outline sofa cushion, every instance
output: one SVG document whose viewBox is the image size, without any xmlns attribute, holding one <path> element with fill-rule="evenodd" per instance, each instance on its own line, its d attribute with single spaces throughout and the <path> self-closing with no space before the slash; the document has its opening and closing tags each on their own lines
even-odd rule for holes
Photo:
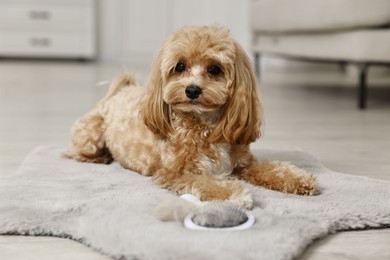
<svg viewBox="0 0 390 260">
<path fill-rule="evenodd" d="M 279 55 L 311 59 L 320 59 L 330 61 L 344 61 L 361 62 L 386 63 L 390 63 L 390 28 L 386 29 L 355 30 L 347 32 L 331 32 L 319 34 L 315 33 L 287 34 L 272 35 L 266 34 L 260 34 L 254 37 L 254 43 L 252 47 L 254 52 L 263 53 L 269 53 Z"/>
<path fill-rule="evenodd" d="M 338 30 L 363 27 L 374 27 L 390 25 L 390 0 L 251 0 L 251 26 L 254 31 L 273 32 L 307 31 L 330 30 Z"/>
</svg>

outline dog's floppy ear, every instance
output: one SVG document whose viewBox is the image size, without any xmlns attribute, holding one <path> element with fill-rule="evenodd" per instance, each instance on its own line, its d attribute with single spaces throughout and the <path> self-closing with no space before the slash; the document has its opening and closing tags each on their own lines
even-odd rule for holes
<svg viewBox="0 0 390 260">
<path fill-rule="evenodd" d="M 162 65 L 161 67 L 164 46 L 159 50 L 149 81 L 148 86 L 148 90 L 145 101 L 142 105 L 140 112 L 142 118 L 146 126 L 154 133 L 163 139 L 170 133 L 172 129 L 170 121 L 170 117 L 169 106 L 163 100 L 163 95 L 162 90 L 164 82 L 164 78 L 161 69 Z"/>
<path fill-rule="evenodd" d="M 262 112 L 261 102 L 259 97 L 258 82 L 254 71 L 249 59 L 239 44 L 234 40 L 236 55 L 231 90 L 231 96 L 227 104 L 219 123 L 211 135 L 209 141 L 214 143 L 223 142 L 227 142 L 231 144 L 244 144 L 246 145 L 258 139 L 261 134 L 261 126 Z"/>
</svg>

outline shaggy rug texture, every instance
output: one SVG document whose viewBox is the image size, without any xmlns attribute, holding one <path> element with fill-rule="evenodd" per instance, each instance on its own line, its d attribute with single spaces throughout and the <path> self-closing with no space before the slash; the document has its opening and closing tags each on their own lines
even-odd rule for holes
<svg viewBox="0 0 390 260">
<path fill-rule="evenodd" d="M 82 163 L 60 157 L 62 149 L 54 147 L 38 147 L 28 156 L 15 175 L 0 178 L 0 234 L 45 235 L 71 238 L 115 259 L 293 259 L 300 255 L 313 240 L 335 231 L 357 229 L 390 227 L 390 182 L 383 181 L 334 172 L 326 168 L 312 156 L 298 150 L 262 150 L 254 151 L 259 160 L 267 159 L 288 161 L 311 172 L 317 177 L 321 190 L 321 195 L 306 197 L 285 194 L 252 186 L 255 202 L 255 207 L 252 212 L 256 218 L 256 223 L 252 228 L 241 231 L 220 232 L 216 231 L 195 231 L 184 228 L 182 222 L 162 222 L 152 212 L 165 198 L 170 198 L 177 195 L 153 185 L 149 178 L 122 168 L 116 163 L 105 165 Z"/>
</svg>

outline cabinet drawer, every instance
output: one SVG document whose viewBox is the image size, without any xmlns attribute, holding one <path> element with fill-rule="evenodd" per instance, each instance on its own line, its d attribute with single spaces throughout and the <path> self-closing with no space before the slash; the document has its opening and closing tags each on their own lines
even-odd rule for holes
<svg viewBox="0 0 390 260">
<path fill-rule="evenodd" d="M 93 57 L 95 50 L 94 42 L 92 35 L 71 33 L 67 34 L 48 34 L 42 33 L 38 34 L 34 33 L 18 32 L 4 32 L 0 31 L 0 56 L 13 56 L 34 57 L 38 56 L 51 57 Z"/>
<path fill-rule="evenodd" d="M 74 6 L 70 5 L 69 6 L 63 5 L 64 6 L 41 4 L 22 4 L 0 3 L 0 29 L 27 29 L 32 30 L 37 29 L 42 30 L 59 29 L 68 31 L 75 30 L 73 31 L 87 30 L 91 25 L 94 13 L 93 8 L 87 5 Z"/>
</svg>

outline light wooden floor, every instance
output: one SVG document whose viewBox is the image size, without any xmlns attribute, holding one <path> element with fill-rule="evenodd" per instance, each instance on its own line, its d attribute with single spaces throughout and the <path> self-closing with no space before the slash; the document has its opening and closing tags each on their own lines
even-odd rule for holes
<svg viewBox="0 0 390 260">
<path fill-rule="evenodd" d="M 369 76 L 370 90 L 370 97 L 367 111 L 357 111 L 356 106 L 354 80 L 346 76 L 336 68 L 330 67 L 323 70 L 265 72 L 262 78 L 262 92 L 265 110 L 264 137 L 252 147 L 278 148 L 299 147 L 319 158 L 327 167 L 337 171 L 390 180 L 390 74 L 381 72 Z M 33 147 L 44 144 L 51 144 L 65 146 L 69 138 L 69 129 L 73 121 L 85 112 L 103 95 L 105 86 L 96 86 L 99 81 L 109 80 L 124 67 L 114 65 L 49 62 L 15 61 L 0 61 L 0 175 L 14 174 L 17 167 Z M 315 242 L 300 259 L 390 259 L 390 229 L 338 233 Z M 0 236 L 0 259 L 14 260 L 19 259 L 80 259 L 93 260 L 108 259 L 85 246 L 70 240 L 46 237 Z M 147 73 L 146 69 L 132 69 L 143 81 Z M 372 86 L 387 86 L 373 91 Z"/>
</svg>

